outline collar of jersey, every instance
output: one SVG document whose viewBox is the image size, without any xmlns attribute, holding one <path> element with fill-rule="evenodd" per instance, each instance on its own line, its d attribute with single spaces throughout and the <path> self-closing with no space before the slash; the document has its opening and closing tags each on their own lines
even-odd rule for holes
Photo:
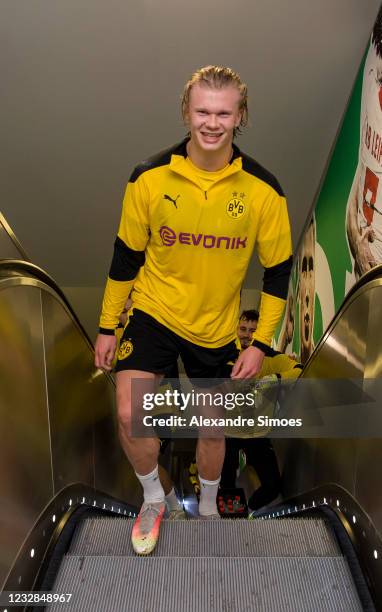
<svg viewBox="0 0 382 612">
<path fill-rule="evenodd" d="M 172 155 L 169 167 L 172 171 L 191 181 L 199 187 L 201 186 L 198 183 L 192 168 L 186 161 L 187 157 L 187 144 L 190 139 L 188 135 L 179 145 Z M 242 159 L 240 149 L 233 143 L 233 154 L 226 170 L 216 181 L 217 182 L 221 181 L 242 169 Z"/>
</svg>

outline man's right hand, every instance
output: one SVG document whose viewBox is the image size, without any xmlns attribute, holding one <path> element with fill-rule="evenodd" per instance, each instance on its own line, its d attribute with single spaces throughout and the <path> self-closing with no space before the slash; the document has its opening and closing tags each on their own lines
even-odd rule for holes
<svg viewBox="0 0 382 612">
<path fill-rule="evenodd" d="M 115 353 L 116 351 L 117 339 L 114 335 L 98 334 L 95 345 L 95 366 L 103 370 L 111 371 Z"/>
</svg>

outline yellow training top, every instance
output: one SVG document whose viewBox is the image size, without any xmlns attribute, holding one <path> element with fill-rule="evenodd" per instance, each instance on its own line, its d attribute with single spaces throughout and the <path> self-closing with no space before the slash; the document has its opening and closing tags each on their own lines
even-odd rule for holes
<svg viewBox="0 0 382 612">
<path fill-rule="evenodd" d="M 186 140 L 139 165 L 130 177 L 123 204 L 122 215 L 103 303 L 100 325 L 100 333 L 113 333 L 131 288 L 134 307 L 144 311 L 185 339 L 202 346 L 214 348 L 222 346 L 234 339 L 237 322 L 241 288 L 254 247 L 265 270 L 259 323 L 254 336 L 255 346 L 269 345 L 284 307 L 291 264 L 291 237 L 286 201 L 280 186 L 273 176 L 234 145 L 232 159 L 225 168 L 217 172 L 206 172 L 195 167 L 187 156 Z"/>
</svg>

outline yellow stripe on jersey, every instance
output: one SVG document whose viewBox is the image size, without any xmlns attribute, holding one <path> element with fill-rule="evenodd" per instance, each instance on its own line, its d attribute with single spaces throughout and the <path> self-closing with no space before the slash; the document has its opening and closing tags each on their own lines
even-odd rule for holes
<svg viewBox="0 0 382 612">
<path fill-rule="evenodd" d="M 261 298 L 259 310 L 259 320 L 255 331 L 253 334 L 253 342 L 257 341 L 268 346 L 270 346 L 277 324 L 283 313 L 285 305 L 285 300 L 279 298 L 265 293 L 261 291 Z"/>
</svg>

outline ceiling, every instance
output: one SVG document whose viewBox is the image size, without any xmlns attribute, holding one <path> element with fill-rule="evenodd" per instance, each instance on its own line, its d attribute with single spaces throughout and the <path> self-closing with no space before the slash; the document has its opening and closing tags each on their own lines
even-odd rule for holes
<svg viewBox="0 0 382 612">
<path fill-rule="evenodd" d="M 380 0 L 252 0 L 220 1 L 120 0 L 33 0 L 2 0 L 0 31 L 1 108 L 0 207 L 30 257 L 62 286 L 97 287 L 103 285 L 109 266 L 125 185 L 135 163 L 181 139 L 185 132 L 180 116 L 179 97 L 184 83 L 196 68 L 211 63 L 229 65 L 239 72 L 250 88 L 250 125 L 238 141 L 239 146 L 277 176 L 287 194 L 295 246 L 310 209 L 376 17 Z M 262 274 L 258 266 L 252 265 L 245 286 L 260 287 Z"/>
</svg>

